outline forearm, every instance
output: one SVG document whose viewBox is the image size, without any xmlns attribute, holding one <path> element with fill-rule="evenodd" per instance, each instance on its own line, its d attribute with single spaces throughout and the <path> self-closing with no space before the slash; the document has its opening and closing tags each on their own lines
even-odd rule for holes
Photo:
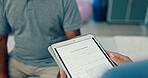
<svg viewBox="0 0 148 78">
<path fill-rule="evenodd" d="M 7 64 L 7 51 L 6 47 L 4 47 L 0 46 L 0 73 L 6 73 L 7 72 L 6 68 Z M 0 43 L 0 45 L 1 45 L 1 44 Z"/>
<path fill-rule="evenodd" d="M 7 41 L 7 36 L 0 36 L 0 75 L 7 75 L 7 61 L 8 63 L 7 58 L 8 54 L 7 53 L 7 43 L 6 45 Z"/>
<path fill-rule="evenodd" d="M 80 35 L 81 35 L 81 34 L 80 30 L 76 30 L 74 31 L 70 31 L 65 33 L 68 40 L 69 39 L 73 38 Z"/>
</svg>

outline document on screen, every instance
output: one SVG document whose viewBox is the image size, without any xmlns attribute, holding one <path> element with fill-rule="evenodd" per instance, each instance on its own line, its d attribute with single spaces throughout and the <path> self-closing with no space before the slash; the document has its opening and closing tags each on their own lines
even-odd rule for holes
<svg viewBox="0 0 148 78">
<path fill-rule="evenodd" d="M 92 39 L 87 39 L 85 40 L 71 44 L 64 46 L 56 48 L 57 51 L 61 59 L 65 65 L 68 70 L 68 71 L 73 78 L 100 78 L 104 72 L 113 67 L 101 50 L 98 46 L 96 42 Z"/>
</svg>

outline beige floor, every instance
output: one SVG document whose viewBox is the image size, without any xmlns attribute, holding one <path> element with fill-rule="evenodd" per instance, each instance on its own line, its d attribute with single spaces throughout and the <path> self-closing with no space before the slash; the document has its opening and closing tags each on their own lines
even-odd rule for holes
<svg viewBox="0 0 148 78">
<path fill-rule="evenodd" d="M 82 34 L 86 34 L 90 33 L 94 34 L 94 35 L 99 37 L 102 36 L 120 36 L 118 35 L 122 36 L 120 35 L 125 36 L 148 36 L 148 32 L 146 26 L 144 27 L 143 25 L 143 27 L 139 25 L 128 25 L 114 24 L 100 23 L 90 23 L 83 25 L 83 27 L 81 29 Z"/>
</svg>

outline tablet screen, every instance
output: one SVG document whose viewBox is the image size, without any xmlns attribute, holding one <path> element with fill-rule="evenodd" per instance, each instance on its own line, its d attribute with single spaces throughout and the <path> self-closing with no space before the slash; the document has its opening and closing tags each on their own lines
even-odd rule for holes
<svg viewBox="0 0 148 78">
<path fill-rule="evenodd" d="M 113 67 L 112 65 L 106 57 L 101 50 L 98 45 L 93 38 L 89 39 L 88 39 L 81 41 L 71 44 L 56 48 L 57 53 L 60 58 L 60 59 L 64 65 L 68 73 L 69 73 L 72 78 L 100 78 L 104 72 Z"/>
</svg>

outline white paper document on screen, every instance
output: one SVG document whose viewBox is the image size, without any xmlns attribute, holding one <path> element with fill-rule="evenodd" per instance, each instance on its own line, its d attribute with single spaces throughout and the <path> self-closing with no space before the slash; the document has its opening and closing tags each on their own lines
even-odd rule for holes
<svg viewBox="0 0 148 78">
<path fill-rule="evenodd" d="M 94 41 L 93 39 L 88 39 L 83 41 L 77 42 L 76 43 L 61 47 L 57 48 L 57 51 L 61 57 L 68 70 L 73 78 L 100 78 L 104 72 L 111 68 L 112 68 L 112 66 L 105 56 L 101 51 L 98 46 Z"/>
</svg>

